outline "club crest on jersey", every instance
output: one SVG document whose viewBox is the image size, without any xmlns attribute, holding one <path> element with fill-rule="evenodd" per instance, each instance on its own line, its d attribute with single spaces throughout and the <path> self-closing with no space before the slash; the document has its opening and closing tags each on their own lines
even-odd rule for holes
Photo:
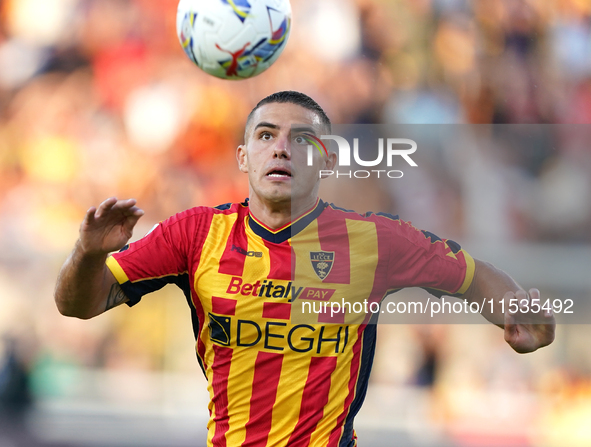
<svg viewBox="0 0 591 447">
<path fill-rule="evenodd" d="M 334 262 L 334 258 L 335 252 L 319 251 L 321 252 L 310 252 L 310 258 L 312 266 L 315 272 L 319 279 L 323 280 L 327 277 L 331 270 Z"/>
</svg>

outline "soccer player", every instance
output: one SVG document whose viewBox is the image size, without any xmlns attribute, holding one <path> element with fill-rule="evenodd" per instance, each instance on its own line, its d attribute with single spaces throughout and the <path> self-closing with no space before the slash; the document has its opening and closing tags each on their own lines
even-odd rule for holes
<svg viewBox="0 0 591 447">
<path fill-rule="evenodd" d="M 180 213 L 157 225 L 147 236 L 127 246 L 137 220 L 144 214 L 134 200 L 108 199 L 87 212 L 80 229 L 80 237 L 60 273 L 54 298 L 62 314 L 87 319 L 121 304 L 136 305 L 144 295 L 172 282 L 183 290 L 191 310 L 198 361 L 206 377 L 210 395 L 208 433 L 208 446 L 357 446 L 353 422 L 366 393 L 375 345 L 375 314 L 358 316 L 354 312 L 302 314 L 303 303 L 379 303 L 387 293 L 406 287 L 424 287 L 433 293 L 460 296 L 469 302 L 518 298 L 522 304 L 539 302 L 538 290 L 523 291 L 508 275 L 489 264 L 474 259 L 456 243 L 419 230 L 395 216 L 369 213 L 362 215 L 326 203 L 318 198 L 320 170 L 330 170 L 336 165 L 336 154 L 313 151 L 312 166 L 307 166 L 307 141 L 330 133 L 330 121 L 318 103 L 298 92 L 280 92 L 263 99 L 247 118 L 244 144 L 237 149 L 238 168 L 249 176 L 249 201 L 210 208 L 200 206 Z M 512 313 L 501 314 L 499 305 L 483 316 L 503 328 L 506 341 L 517 352 L 532 352 L 554 340 L 554 316 L 543 310 L 534 316 L 544 324 L 520 323 Z"/>
</svg>

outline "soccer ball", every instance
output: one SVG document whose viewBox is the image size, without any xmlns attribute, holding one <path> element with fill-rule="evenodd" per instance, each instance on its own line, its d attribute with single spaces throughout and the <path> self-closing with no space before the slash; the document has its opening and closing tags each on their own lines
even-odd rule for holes
<svg viewBox="0 0 591 447">
<path fill-rule="evenodd" d="M 275 62 L 286 46 L 291 27 L 291 8 L 289 0 L 180 0 L 177 11 L 177 34 L 182 47 L 189 58 L 199 67 L 207 73 L 220 78 L 236 80 L 250 78 L 263 72 Z"/>
</svg>

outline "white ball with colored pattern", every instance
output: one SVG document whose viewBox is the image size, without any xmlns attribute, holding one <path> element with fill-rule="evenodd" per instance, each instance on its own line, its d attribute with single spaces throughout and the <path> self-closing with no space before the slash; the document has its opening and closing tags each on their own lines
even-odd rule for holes
<svg viewBox="0 0 591 447">
<path fill-rule="evenodd" d="M 289 0 L 180 0 L 177 11 L 177 34 L 182 47 L 191 61 L 208 74 L 224 79 L 237 80 L 253 77 L 267 70 L 277 59 L 285 47 L 291 30 L 291 6 Z"/>
</svg>

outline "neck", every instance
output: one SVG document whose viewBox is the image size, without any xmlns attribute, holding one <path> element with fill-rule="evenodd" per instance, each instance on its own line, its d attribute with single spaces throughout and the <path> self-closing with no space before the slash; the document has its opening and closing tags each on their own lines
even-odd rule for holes
<svg viewBox="0 0 591 447">
<path fill-rule="evenodd" d="M 310 197 L 305 200 L 292 200 L 285 202 L 265 202 L 255 195 L 250 197 L 249 205 L 250 213 L 259 221 L 269 228 L 275 230 L 285 226 L 289 224 L 314 207 L 318 199 L 315 197 Z"/>
</svg>

